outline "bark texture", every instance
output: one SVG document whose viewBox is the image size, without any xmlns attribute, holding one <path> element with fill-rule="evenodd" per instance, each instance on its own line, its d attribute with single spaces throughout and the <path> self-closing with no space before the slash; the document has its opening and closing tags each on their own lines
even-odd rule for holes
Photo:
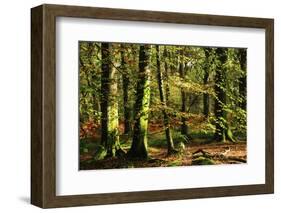
<svg viewBox="0 0 281 213">
<path fill-rule="evenodd" d="M 139 69 L 137 86 L 137 90 L 135 106 L 135 110 L 134 121 L 135 119 L 133 134 L 133 139 L 131 147 L 129 153 L 128 153 L 131 158 L 146 159 L 148 156 L 147 145 L 148 123 L 149 108 L 150 100 L 150 80 L 151 76 L 149 67 L 151 55 L 150 56 L 151 49 L 151 45 L 141 45 L 139 52 Z"/>
<path fill-rule="evenodd" d="M 102 57 L 102 64 L 101 87 L 101 113 L 102 111 L 101 119 L 101 126 L 102 130 L 101 139 L 101 144 L 105 149 L 107 153 L 107 156 L 115 156 L 117 151 L 120 149 L 119 137 L 118 126 L 119 128 L 118 113 L 118 103 L 117 99 L 118 91 L 118 74 L 116 69 L 114 65 L 115 62 L 111 60 L 111 54 L 112 46 L 107 43 L 102 43 L 101 47 Z"/>
<path fill-rule="evenodd" d="M 246 78 L 247 60 L 247 50 L 245 49 L 239 49 L 239 54 L 240 68 L 242 72 L 242 74 L 240 78 L 239 79 L 239 90 L 240 96 L 242 99 L 241 104 L 240 102 L 240 107 L 244 110 L 246 110 L 246 102 L 247 84 Z"/>
</svg>

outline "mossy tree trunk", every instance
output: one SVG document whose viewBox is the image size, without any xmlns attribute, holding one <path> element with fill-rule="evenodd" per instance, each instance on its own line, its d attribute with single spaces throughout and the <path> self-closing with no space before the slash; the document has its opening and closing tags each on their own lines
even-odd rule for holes
<svg viewBox="0 0 281 213">
<path fill-rule="evenodd" d="M 151 55 L 151 45 L 140 45 L 139 54 L 139 68 L 137 86 L 137 90 L 135 106 L 134 120 L 133 139 L 131 147 L 128 154 L 132 158 L 143 159 L 147 159 L 148 155 L 147 145 L 148 123 L 149 110 L 150 100 L 150 81 L 151 76 L 149 67 Z"/>
<path fill-rule="evenodd" d="M 203 78 L 203 82 L 205 86 L 208 84 L 209 76 L 210 62 L 209 60 L 210 56 L 211 48 L 204 48 L 205 58 L 204 74 Z M 205 117 L 208 117 L 209 115 L 209 94 L 205 93 L 203 95 L 203 113 Z"/>
<path fill-rule="evenodd" d="M 110 60 L 109 44 L 107 43 L 102 43 L 101 46 L 102 73 L 101 74 L 101 115 L 101 143 L 102 147 L 107 145 L 108 135 L 108 110 L 109 92 L 109 85 L 110 87 L 109 81 L 110 69 L 111 69 L 109 60 Z"/>
<path fill-rule="evenodd" d="M 187 111 L 187 95 L 186 91 L 182 88 L 181 89 L 181 113 L 185 114 L 182 116 L 181 117 L 181 134 L 186 136 L 187 138 L 188 136 L 188 128 L 186 115 Z M 185 79 L 185 74 L 184 63 L 184 54 L 183 49 L 180 50 L 179 63 L 179 74 L 181 78 L 182 81 L 186 80 Z"/>
<path fill-rule="evenodd" d="M 122 75 L 123 91 L 123 95 L 124 113 L 124 134 L 129 134 L 131 129 L 130 128 L 130 114 L 129 97 L 128 92 L 130 81 L 128 73 L 128 70 L 126 69 L 125 52 L 124 45 L 121 45 L 121 63 Z"/>
<path fill-rule="evenodd" d="M 169 117 L 166 111 L 167 106 L 166 95 L 164 92 L 164 85 L 163 74 L 161 68 L 161 62 L 159 46 L 157 44 L 156 46 L 156 57 L 157 73 L 157 77 L 158 85 L 159 89 L 160 99 L 162 106 L 163 119 L 164 123 L 166 138 L 167 143 L 168 155 L 172 154 L 175 152 L 173 140 L 172 135 L 170 128 L 170 126 Z"/>
<path fill-rule="evenodd" d="M 233 136 L 228 124 L 227 119 L 227 113 L 225 109 L 227 99 L 226 96 L 226 75 L 225 64 L 227 61 L 228 57 L 227 48 L 216 48 L 216 53 L 218 61 L 216 68 L 215 83 L 215 92 L 216 96 L 215 103 L 215 107 L 214 107 L 216 119 L 216 129 L 215 133 L 214 138 L 217 141 L 224 142 L 227 140 L 234 142 Z"/>
<path fill-rule="evenodd" d="M 239 49 L 239 54 L 240 68 L 242 72 L 241 77 L 239 79 L 239 91 L 241 99 L 240 106 L 242 109 L 246 111 L 246 102 L 247 84 L 246 78 L 247 60 L 247 51 L 248 50 L 240 48 L 242 49 Z"/>
<path fill-rule="evenodd" d="M 118 128 L 119 124 L 118 119 L 118 103 L 117 99 L 118 91 L 118 74 L 116 69 L 114 65 L 113 57 L 111 56 L 112 48 L 113 46 L 106 43 L 102 43 L 101 48 L 102 63 L 101 86 L 101 126 L 102 130 L 101 139 L 101 143 L 104 147 L 107 153 L 106 156 L 115 156 L 117 151 L 120 149 Z"/>
</svg>

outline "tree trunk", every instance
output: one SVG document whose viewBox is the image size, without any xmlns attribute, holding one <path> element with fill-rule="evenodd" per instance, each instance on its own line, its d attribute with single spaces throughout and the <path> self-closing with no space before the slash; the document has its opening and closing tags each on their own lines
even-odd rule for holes
<svg viewBox="0 0 281 213">
<path fill-rule="evenodd" d="M 187 95 L 183 88 L 181 88 L 181 102 L 182 100 L 181 107 L 181 111 L 183 114 L 187 113 Z M 185 77 L 184 65 L 183 54 L 183 49 L 180 50 L 179 73 L 182 81 L 184 81 Z M 186 115 L 185 115 L 181 117 L 181 123 L 182 121 L 181 128 L 181 134 L 186 136 L 187 138 L 188 136 L 188 131 L 187 120 Z"/>
<path fill-rule="evenodd" d="M 168 155 L 172 154 L 175 152 L 173 140 L 172 135 L 170 129 L 169 117 L 166 111 L 167 105 L 166 97 L 164 93 L 164 87 L 163 74 L 161 69 L 160 58 L 160 54 L 159 47 L 160 46 L 156 45 L 156 53 L 157 71 L 157 75 L 158 85 L 159 89 L 160 99 L 162 106 L 163 119 L 164 123 L 166 138 L 168 151 Z"/>
<path fill-rule="evenodd" d="M 110 52 L 111 46 L 107 43 L 102 43 L 101 49 L 102 53 L 102 64 L 101 87 L 101 113 L 102 111 L 101 120 L 102 133 L 101 136 L 101 143 L 105 148 L 107 152 L 107 156 L 115 156 L 116 151 L 120 149 L 118 128 L 119 124 L 118 119 L 118 103 L 117 99 L 118 91 L 118 87 L 117 82 L 118 84 L 117 72 L 116 67 L 111 65 L 114 64 L 114 61 L 111 61 L 111 56 Z"/>
<path fill-rule="evenodd" d="M 211 49 L 209 48 L 204 48 L 205 56 L 205 62 L 204 73 L 203 82 L 205 86 L 208 84 L 209 74 L 209 65 L 210 67 L 209 61 L 210 53 Z M 209 115 L 209 94 L 204 93 L 203 96 L 203 113 L 205 117 L 208 117 Z"/>
<path fill-rule="evenodd" d="M 227 121 L 227 114 L 224 108 L 226 104 L 226 80 L 225 71 L 223 66 L 227 61 L 227 48 L 217 48 L 216 50 L 216 54 L 219 61 L 219 62 L 216 68 L 215 85 L 215 91 L 216 95 L 215 104 L 216 128 L 216 133 L 215 131 L 214 139 L 217 141 L 224 142 L 228 139 L 234 142 L 231 131 L 228 126 Z"/>
<path fill-rule="evenodd" d="M 169 72 L 168 74 L 169 67 L 167 61 L 169 59 L 166 46 L 164 46 L 164 54 L 163 52 L 164 60 L 164 68 L 165 72 L 163 76 L 163 79 L 165 84 L 166 100 L 167 106 L 168 104 L 170 95 L 169 80 Z"/>
<path fill-rule="evenodd" d="M 246 75 L 247 63 L 247 54 L 246 49 L 239 49 L 239 55 L 240 67 L 242 72 L 242 76 L 239 79 L 239 93 L 242 100 L 240 103 L 240 107 L 244 110 L 246 111 L 246 102 L 247 84 L 246 79 L 247 73 Z"/>
<path fill-rule="evenodd" d="M 141 45 L 139 52 L 139 69 L 137 86 L 137 90 L 135 106 L 134 125 L 133 135 L 133 139 L 131 147 L 129 153 L 128 153 L 131 158 L 143 159 L 147 159 L 148 155 L 147 148 L 148 121 L 149 108 L 150 102 L 150 69 L 149 69 L 151 45 Z"/>
<path fill-rule="evenodd" d="M 124 113 L 124 134 L 129 134 L 130 130 L 130 110 L 128 98 L 128 89 L 130 81 L 129 76 L 128 78 L 128 73 L 126 69 L 125 53 L 124 48 L 125 48 L 124 45 L 121 45 L 121 66 L 123 73 L 122 72 L 123 90 L 123 95 Z"/>
<path fill-rule="evenodd" d="M 102 43 L 101 46 L 101 56 L 102 64 L 101 83 L 101 132 L 101 143 L 102 147 L 107 145 L 108 135 L 108 108 L 109 92 L 109 88 L 110 84 L 109 83 L 110 66 L 109 59 L 110 61 L 109 44 L 107 43 Z"/>
</svg>

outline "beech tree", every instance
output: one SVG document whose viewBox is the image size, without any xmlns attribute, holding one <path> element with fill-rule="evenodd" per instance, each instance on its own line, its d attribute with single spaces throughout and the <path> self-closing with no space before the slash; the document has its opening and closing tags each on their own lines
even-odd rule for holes
<svg viewBox="0 0 281 213">
<path fill-rule="evenodd" d="M 114 64 L 116 60 L 112 57 L 111 52 L 114 46 L 107 43 L 102 43 L 101 46 L 102 67 L 101 82 L 101 124 L 102 130 L 101 139 L 101 143 L 104 147 L 106 151 L 106 156 L 115 156 L 117 151 L 120 149 L 119 136 L 118 125 L 119 127 L 118 114 L 118 103 L 117 99 L 118 91 L 118 84 L 117 86 L 118 79 L 118 75 L 116 67 Z"/>
<path fill-rule="evenodd" d="M 134 118 L 134 122 L 133 139 L 131 147 L 129 151 L 129 156 L 132 158 L 137 158 L 144 159 L 148 157 L 148 149 L 147 151 L 148 141 L 147 137 L 148 133 L 148 117 L 149 113 L 150 95 L 150 83 L 151 73 L 150 69 L 151 51 L 151 45 L 140 45 L 139 54 L 139 64 L 138 77 L 136 93 L 135 109 Z"/>
<path fill-rule="evenodd" d="M 214 137 L 215 140 L 219 141 L 224 142 L 227 140 L 233 141 L 234 142 L 233 136 L 230 128 L 228 124 L 227 118 L 226 103 L 227 99 L 226 92 L 227 85 L 226 84 L 226 72 L 225 65 L 228 59 L 227 48 L 217 48 L 216 51 L 217 59 L 218 59 L 216 68 L 215 83 L 215 91 L 216 95 L 215 104 L 215 115 L 217 120 L 216 121 L 216 129 Z"/>
</svg>

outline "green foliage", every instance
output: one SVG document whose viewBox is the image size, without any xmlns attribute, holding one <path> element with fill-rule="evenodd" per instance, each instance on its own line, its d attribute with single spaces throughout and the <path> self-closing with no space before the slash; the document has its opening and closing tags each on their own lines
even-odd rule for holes
<svg viewBox="0 0 281 213">
<path fill-rule="evenodd" d="M 178 138 L 180 142 L 180 144 L 184 144 L 182 145 L 189 143 L 189 139 L 186 135 L 180 134 L 178 137 Z"/>
<path fill-rule="evenodd" d="M 214 133 L 211 131 L 207 131 L 203 129 L 199 131 L 194 131 L 190 133 L 190 137 L 192 137 L 194 139 L 199 139 L 197 138 L 202 139 L 209 139 L 213 137 Z"/>
<path fill-rule="evenodd" d="M 93 144 L 92 141 L 88 139 L 80 139 L 80 144 L 79 149 L 80 147 L 80 153 L 89 153 L 97 148 L 97 146 L 94 142 Z"/>
<path fill-rule="evenodd" d="M 99 122 L 100 117 L 99 104 L 100 83 L 100 55 L 99 51 L 97 47 L 100 44 L 85 42 L 79 42 L 80 51 L 79 52 L 79 91 L 80 89 L 79 101 L 80 121 L 82 124 L 90 120 L 94 120 L 95 122 Z"/>
</svg>

